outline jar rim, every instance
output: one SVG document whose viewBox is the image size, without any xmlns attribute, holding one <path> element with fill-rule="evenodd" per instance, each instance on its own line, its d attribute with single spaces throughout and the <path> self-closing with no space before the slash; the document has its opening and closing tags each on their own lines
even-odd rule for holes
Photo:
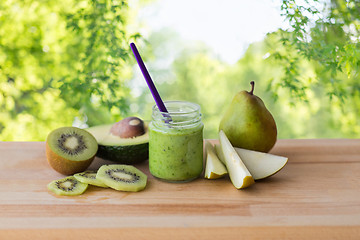
<svg viewBox="0 0 360 240">
<path fill-rule="evenodd" d="M 196 125 L 201 123 L 202 115 L 200 111 L 200 107 L 198 104 L 186 101 L 165 101 L 164 103 L 168 111 L 169 112 L 164 112 L 160 111 L 156 104 L 153 107 L 152 118 L 152 122 L 157 125 L 158 124 L 166 126 L 173 128 L 181 127 L 182 128 L 187 126 L 188 127 Z"/>
<path fill-rule="evenodd" d="M 188 106 L 193 106 L 192 110 L 186 111 L 187 112 L 181 111 L 172 111 L 168 109 L 168 113 L 166 112 L 160 111 L 157 105 L 155 104 L 152 109 L 154 110 L 152 111 L 156 111 L 160 113 L 176 115 L 179 114 L 188 114 L 195 113 L 200 111 L 200 105 L 197 104 L 192 102 L 176 100 L 172 100 L 168 101 L 164 101 L 164 104 L 166 108 L 171 107 L 166 105 L 175 104 L 177 103 L 182 104 Z"/>
</svg>

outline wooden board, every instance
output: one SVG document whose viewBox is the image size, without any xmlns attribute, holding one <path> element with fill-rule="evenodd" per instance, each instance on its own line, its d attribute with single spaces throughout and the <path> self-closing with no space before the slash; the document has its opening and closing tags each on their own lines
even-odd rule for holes
<svg viewBox="0 0 360 240">
<path fill-rule="evenodd" d="M 41 142 L 0 142 L 0 239 L 78 239 L 82 237 L 90 239 L 259 239 L 360 239 L 360 140 L 338 139 L 340 140 L 279 140 L 271 153 L 289 157 L 289 162 L 279 173 L 244 190 L 235 190 L 228 177 L 216 180 L 206 180 L 201 178 L 189 183 L 176 184 L 163 182 L 153 178 L 149 173 L 147 162 L 136 166 L 149 175 L 148 187 L 142 192 L 135 193 L 119 192 L 114 190 L 91 187 L 82 195 L 74 197 L 59 197 L 49 193 L 45 185 L 52 180 L 64 177 L 50 168 L 45 158 L 45 144 Z M 97 158 L 90 168 L 95 169 L 101 165 L 111 163 Z"/>
</svg>

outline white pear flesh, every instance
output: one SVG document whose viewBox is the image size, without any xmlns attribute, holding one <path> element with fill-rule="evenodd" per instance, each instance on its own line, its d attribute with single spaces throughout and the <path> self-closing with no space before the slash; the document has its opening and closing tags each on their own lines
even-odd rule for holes
<svg viewBox="0 0 360 240">
<path fill-rule="evenodd" d="M 267 153 L 260 152 L 239 148 L 234 148 L 240 157 L 244 162 L 246 166 L 256 181 L 257 180 L 263 179 L 273 175 L 280 171 L 284 167 L 288 160 L 288 158 Z"/>
<path fill-rule="evenodd" d="M 267 153 L 259 152 L 235 147 L 234 149 L 240 157 L 255 180 L 260 180 L 271 176 L 275 174 L 281 170 L 286 164 L 288 160 L 288 158 Z M 220 144 L 215 144 L 215 149 L 220 161 L 224 162 L 224 158 L 222 154 Z"/>
<path fill-rule="evenodd" d="M 225 164 L 225 161 L 223 153 L 221 147 L 220 143 L 217 143 L 214 145 L 215 151 L 220 161 L 224 164 Z"/>
<path fill-rule="evenodd" d="M 221 151 L 223 155 L 225 164 L 229 174 L 229 176 L 235 188 L 240 189 L 245 188 L 255 183 L 254 179 L 239 156 L 222 130 L 220 130 L 219 135 L 221 150 Z"/>
<path fill-rule="evenodd" d="M 208 179 L 216 179 L 220 178 L 228 173 L 227 169 L 224 165 L 219 159 L 212 144 L 208 141 L 205 141 L 205 146 L 206 162 L 205 173 L 204 177 Z"/>
</svg>

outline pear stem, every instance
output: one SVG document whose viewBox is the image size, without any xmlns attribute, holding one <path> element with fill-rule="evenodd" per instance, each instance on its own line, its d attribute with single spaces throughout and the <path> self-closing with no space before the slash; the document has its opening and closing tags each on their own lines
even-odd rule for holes
<svg viewBox="0 0 360 240">
<path fill-rule="evenodd" d="M 250 82 L 251 86 L 251 91 L 249 92 L 252 96 L 253 95 L 255 82 L 253 81 Z"/>
</svg>

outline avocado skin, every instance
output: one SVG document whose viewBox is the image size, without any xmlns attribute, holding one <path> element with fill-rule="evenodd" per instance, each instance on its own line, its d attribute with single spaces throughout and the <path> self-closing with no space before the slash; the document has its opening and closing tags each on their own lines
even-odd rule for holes
<svg viewBox="0 0 360 240">
<path fill-rule="evenodd" d="M 149 153 L 149 144 L 147 141 L 146 143 L 124 146 L 107 146 L 99 144 L 98 146 L 98 150 L 96 156 L 104 159 L 123 164 L 129 164 L 129 165 L 133 164 L 140 163 L 148 159 Z"/>
</svg>

